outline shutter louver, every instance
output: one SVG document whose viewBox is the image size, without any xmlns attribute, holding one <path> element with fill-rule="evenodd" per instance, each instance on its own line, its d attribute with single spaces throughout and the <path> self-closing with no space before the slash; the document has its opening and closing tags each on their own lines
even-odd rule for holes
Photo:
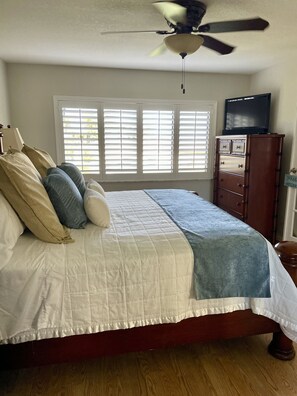
<svg viewBox="0 0 297 396">
<path fill-rule="evenodd" d="M 143 173 L 173 173 L 173 145 L 174 123 L 174 115 L 173 111 L 157 110 L 143 110 Z"/>
<path fill-rule="evenodd" d="M 64 107 L 62 110 L 63 136 L 64 142 L 64 147 L 65 161 L 75 164 L 83 173 L 99 173 L 99 152 L 98 129 L 98 114 L 97 109 L 75 108 L 68 108 Z"/>
<path fill-rule="evenodd" d="M 137 172 L 137 111 L 134 109 L 130 109 L 104 108 L 104 134 L 105 156 L 105 170 L 106 174 L 133 174 Z"/>
<path fill-rule="evenodd" d="M 178 172 L 207 172 L 208 168 L 208 155 L 210 120 L 210 111 L 180 111 L 179 134 L 179 145 L 178 168 Z"/>
</svg>

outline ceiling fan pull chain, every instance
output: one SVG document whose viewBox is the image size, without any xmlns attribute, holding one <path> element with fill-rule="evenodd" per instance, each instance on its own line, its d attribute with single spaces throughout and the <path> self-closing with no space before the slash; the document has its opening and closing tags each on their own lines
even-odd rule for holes
<svg viewBox="0 0 297 396">
<path fill-rule="evenodd" d="M 182 79 L 181 88 L 184 95 L 185 93 L 185 58 L 187 54 L 185 53 L 180 53 L 180 55 L 182 58 Z"/>
</svg>

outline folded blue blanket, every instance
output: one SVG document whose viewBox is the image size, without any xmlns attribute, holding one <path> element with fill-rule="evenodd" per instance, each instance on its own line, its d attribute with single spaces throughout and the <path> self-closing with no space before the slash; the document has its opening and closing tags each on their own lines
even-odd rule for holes
<svg viewBox="0 0 297 396">
<path fill-rule="evenodd" d="M 263 236 L 246 224 L 225 212 L 221 209 L 186 190 L 170 189 L 162 190 L 144 190 L 161 207 L 183 232 L 191 245 L 194 255 L 194 276 L 193 280 L 196 299 L 205 299 L 231 297 L 270 297 L 269 259 L 266 242 Z"/>
</svg>

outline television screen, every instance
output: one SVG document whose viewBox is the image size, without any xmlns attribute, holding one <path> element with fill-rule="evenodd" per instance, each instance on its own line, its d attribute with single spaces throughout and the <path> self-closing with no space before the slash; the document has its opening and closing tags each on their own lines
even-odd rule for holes
<svg viewBox="0 0 297 396">
<path fill-rule="evenodd" d="M 267 133 L 269 128 L 270 103 L 271 99 L 271 93 L 266 93 L 264 94 L 226 99 L 225 102 L 225 110 L 224 129 L 223 134 L 232 134 L 239 133 L 237 134 L 248 133 Z"/>
</svg>

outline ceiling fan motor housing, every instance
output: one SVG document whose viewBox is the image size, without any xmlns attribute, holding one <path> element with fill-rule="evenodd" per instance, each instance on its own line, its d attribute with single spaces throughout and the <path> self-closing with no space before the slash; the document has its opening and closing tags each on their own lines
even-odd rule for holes
<svg viewBox="0 0 297 396">
<path fill-rule="evenodd" d="M 198 28 L 201 23 L 201 21 L 204 16 L 206 12 L 206 5 L 199 1 L 195 0 L 174 0 L 176 1 L 171 1 L 187 9 L 187 18 L 186 23 L 182 24 L 177 24 L 176 29 L 178 34 L 179 33 L 189 33 Z"/>
</svg>

